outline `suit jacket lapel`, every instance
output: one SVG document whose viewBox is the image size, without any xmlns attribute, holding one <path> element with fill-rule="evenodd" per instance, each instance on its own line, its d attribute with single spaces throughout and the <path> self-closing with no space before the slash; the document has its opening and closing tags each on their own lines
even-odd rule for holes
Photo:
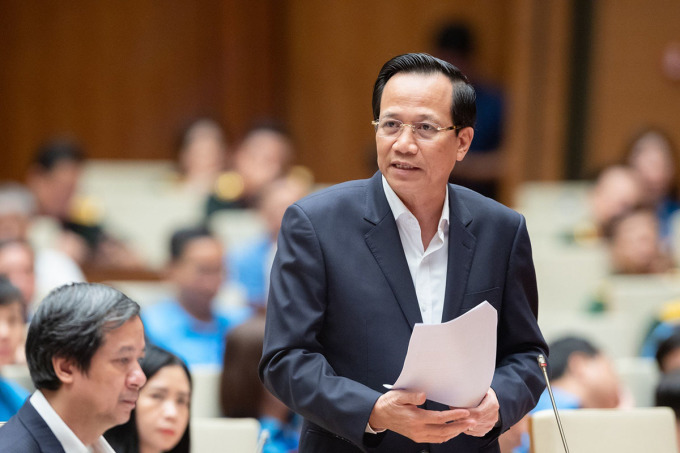
<svg viewBox="0 0 680 453">
<path fill-rule="evenodd" d="M 36 441 L 40 447 L 41 451 L 55 453 L 64 453 L 63 447 L 47 424 L 34 408 L 30 401 L 26 401 L 17 414 L 19 419 Z"/>
<path fill-rule="evenodd" d="M 461 308 L 470 271 L 476 243 L 476 239 L 471 233 L 467 231 L 467 227 L 473 220 L 472 216 L 467 208 L 457 196 L 451 185 L 449 185 L 449 205 L 450 209 L 449 234 L 449 251 L 445 295 L 442 323 L 458 317 Z"/>
<path fill-rule="evenodd" d="M 381 173 L 377 172 L 369 181 L 366 198 L 365 220 L 374 225 L 365 236 L 365 240 L 383 273 L 409 325 L 412 329 L 415 323 L 421 323 L 422 319 L 415 291 L 395 220 L 384 193 Z"/>
</svg>

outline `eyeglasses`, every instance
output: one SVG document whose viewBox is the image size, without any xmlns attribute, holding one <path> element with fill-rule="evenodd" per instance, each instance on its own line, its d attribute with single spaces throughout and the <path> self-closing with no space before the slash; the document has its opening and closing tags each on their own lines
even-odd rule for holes
<svg viewBox="0 0 680 453">
<path fill-rule="evenodd" d="M 460 129 L 461 126 L 440 127 L 435 124 L 424 122 L 418 122 L 410 124 L 394 119 L 386 118 L 388 119 L 376 120 L 372 121 L 376 132 L 380 137 L 395 138 L 399 136 L 404 126 L 410 127 L 412 130 L 414 135 L 417 139 L 427 141 L 435 139 L 439 132 Z"/>
</svg>

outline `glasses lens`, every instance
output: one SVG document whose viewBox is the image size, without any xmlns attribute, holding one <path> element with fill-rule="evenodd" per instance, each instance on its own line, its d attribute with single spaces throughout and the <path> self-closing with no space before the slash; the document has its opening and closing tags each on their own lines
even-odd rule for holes
<svg viewBox="0 0 680 453">
<path fill-rule="evenodd" d="M 432 124 L 422 122 L 424 123 L 415 123 L 415 130 L 416 134 L 420 139 L 427 140 L 432 140 L 438 132 L 438 127 Z"/>
<path fill-rule="evenodd" d="M 378 134 L 384 136 L 389 137 L 397 135 L 401 129 L 402 125 L 401 121 L 390 119 L 385 119 L 380 121 L 378 125 L 377 130 Z"/>
</svg>

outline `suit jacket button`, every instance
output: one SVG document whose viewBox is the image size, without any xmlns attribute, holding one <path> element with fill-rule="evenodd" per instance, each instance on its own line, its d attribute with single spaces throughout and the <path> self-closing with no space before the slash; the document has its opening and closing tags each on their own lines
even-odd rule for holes
<svg viewBox="0 0 680 453">
<path fill-rule="evenodd" d="M 424 449 L 419 452 L 421 453 L 429 453 L 429 450 L 426 450 Z"/>
</svg>

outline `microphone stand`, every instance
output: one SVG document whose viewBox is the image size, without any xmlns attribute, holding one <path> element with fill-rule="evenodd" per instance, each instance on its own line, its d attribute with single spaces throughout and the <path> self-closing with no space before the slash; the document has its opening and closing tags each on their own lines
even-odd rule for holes
<svg viewBox="0 0 680 453">
<path fill-rule="evenodd" d="M 537 358 L 538 364 L 541 369 L 543 373 L 552 405 L 558 426 L 563 445 L 566 453 L 570 453 L 569 452 L 566 439 L 561 422 L 552 391 L 547 373 L 547 363 L 543 355 L 539 354 Z"/>
</svg>

